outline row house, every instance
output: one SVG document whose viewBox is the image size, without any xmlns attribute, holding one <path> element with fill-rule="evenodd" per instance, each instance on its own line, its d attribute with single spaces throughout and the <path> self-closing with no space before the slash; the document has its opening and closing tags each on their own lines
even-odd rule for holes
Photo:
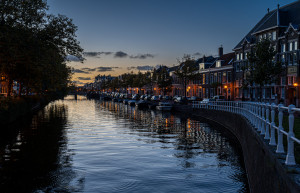
<svg viewBox="0 0 300 193">
<path fill-rule="evenodd" d="M 259 89 L 258 85 L 251 85 L 246 89 L 241 87 L 245 72 L 243 72 L 243 66 L 248 63 L 247 56 L 251 51 L 252 47 L 259 41 L 263 39 L 270 39 L 276 52 L 276 56 L 273 60 L 281 61 L 285 70 L 280 79 L 280 81 L 275 81 L 269 85 L 265 85 L 262 89 L 262 100 L 266 102 L 282 102 L 286 105 L 293 104 L 299 106 L 299 64 L 300 56 L 299 52 L 300 30 L 300 1 L 295 2 L 281 7 L 278 5 L 277 9 L 267 12 L 267 13 L 253 28 L 238 44 L 233 50 L 235 53 L 234 69 L 235 73 L 235 99 L 255 100 L 255 101 L 259 100 Z"/>
<path fill-rule="evenodd" d="M 199 73 L 202 80 L 199 85 L 198 87 L 200 91 L 199 93 L 199 97 L 204 98 L 211 98 L 214 96 L 219 95 L 223 95 L 228 100 L 232 100 L 234 96 L 234 92 L 233 77 L 234 76 L 233 69 L 233 65 L 234 53 L 223 54 L 223 53 L 219 51 L 219 56 L 213 64 L 207 68 L 205 68 L 205 65 L 201 63 L 199 69 Z M 219 48 L 219 50 L 224 50 L 221 48 Z"/>
</svg>

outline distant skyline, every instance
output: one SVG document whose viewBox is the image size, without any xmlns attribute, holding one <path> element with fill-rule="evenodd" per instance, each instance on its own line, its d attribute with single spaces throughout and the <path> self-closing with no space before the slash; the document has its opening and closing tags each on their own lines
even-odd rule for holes
<svg viewBox="0 0 300 193">
<path fill-rule="evenodd" d="M 224 0 L 115 0 L 48 0 L 49 7 L 49 12 L 55 14 L 61 14 L 73 19 L 74 24 L 78 26 L 77 36 L 86 53 L 84 63 L 76 62 L 71 62 L 67 64 L 75 68 L 73 80 L 79 85 L 83 83 L 92 82 L 94 78 L 97 74 L 110 74 L 114 76 L 126 72 L 142 70 L 148 70 L 158 65 L 165 65 L 170 66 L 177 65 L 177 59 L 182 57 L 186 53 L 198 58 L 204 55 L 217 55 L 217 48 L 222 45 L 225 53 L 231 52 L 234 47 L 254 26 L 267 12 L 267 9 L 273 10 L 277 8 L 277 3 L 281 6 L 294 2 L 296 0 L 265 0 L 261 1 L 257 0 L 248 1 Z"/>
</svg>

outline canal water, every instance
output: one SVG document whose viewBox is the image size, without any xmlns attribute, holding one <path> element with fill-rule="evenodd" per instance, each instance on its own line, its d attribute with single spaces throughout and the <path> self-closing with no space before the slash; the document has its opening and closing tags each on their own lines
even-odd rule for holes
<svg viewBox="0 0 300 193">
<path fill-rule="evenodd" d="M 241 162 L 241 155 L 237 149 L 235 144 L 216 128 L 202 122 L 174 115 L 168 112 L 164 113 L 150 110 L 142 110 L 119 103 L 90 100 L 79 97 L 75 101 L 72 97 L 68 97 L 63 100 L 56 101 L 51 103 L 38 113 L 6 128 L 1 128 L 0 145 L 0 192 L 143 192 L 214 192 L 249 192 L 246 174 Z"/>
</svg>

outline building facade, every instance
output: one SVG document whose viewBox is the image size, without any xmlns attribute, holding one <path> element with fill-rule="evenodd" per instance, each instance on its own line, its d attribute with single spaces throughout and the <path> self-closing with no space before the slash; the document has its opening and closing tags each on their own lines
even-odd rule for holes
<svg viewBox="0 0 300 193">
<path fill-rule="evenodd" d="M 234 49 L 235 55 L 234 67 L 235 79 L 235 97 L 238 101 L 242 99 L 255 101 L 260 100 L 267 102 L 273 102 L 277 103 L 281 102 L 286 105 L 293 104 L 299 106 L 299 61 L 299 54 L 300 14 L 300 0 L 282 7 L 278 5 L 277 9 L 268 12 L 237 45 Z M 266 85 L 260 91 L 258 85 L 252 85 L 247 88 L 243 88 L 242 84 L 245 74 L 243 68 L 248 62 L 248 55 L 257 42 L 261 41 L 263 39 L 269 39 L 276 52 L 276 55 L 274 61 L 282 62 L 283 69 L 285 69 L 281 76 L 279 81 L 274 81 L 270 84 Z M 259 93 L 261 92 L 262 99 L 260 99 Z"/>
</svg>

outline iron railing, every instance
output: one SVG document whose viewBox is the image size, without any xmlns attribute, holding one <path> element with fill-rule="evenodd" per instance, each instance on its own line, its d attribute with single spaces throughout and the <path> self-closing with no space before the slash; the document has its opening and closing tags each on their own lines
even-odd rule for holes
<svg viewBox="0 0 300 193">
<path fill-rule="evenodd" d="M 296 165 L 294 151 L 294 143 L 300 144 L 300 140 L 295 137 L 294 130 L 294 112 L 300 112 L 300 108 L 296 108 L 293 104 L 286 107 L 281 104 L 278 105 L 266 103 L 249 102 L 231 101 L 210 101 L 206 102 L 198 101 L 194 101 L 192 105 L 194 109 L 195 108 L 199 108 L 210 109 L 229 112 L 238 114 L 244 116 L 261 135 L 264 135 L 264 139 L 269 140 L 269 145 L 273 146 L 277 146 L 276 153 L 285 153 L 284 148 L 283 141 L 283 137 L 286 136 L 287 140 L 287 151 L 285 163 L 287 165 Z M 283 115 L 285 110 L 289 114 L 288 119 L 288 124 L 289 130 L 290 131 L 286 132 L 283 127 Z M 278 116 L 278 125 L 275 124 L 275 116 L 277 112 Z M 277 143 L 276 141 L 276 137 L 275 130 L 277 130 Z M 271 120 L 270 117 L 270 111 L 271 113 Z"/>
</svg>

